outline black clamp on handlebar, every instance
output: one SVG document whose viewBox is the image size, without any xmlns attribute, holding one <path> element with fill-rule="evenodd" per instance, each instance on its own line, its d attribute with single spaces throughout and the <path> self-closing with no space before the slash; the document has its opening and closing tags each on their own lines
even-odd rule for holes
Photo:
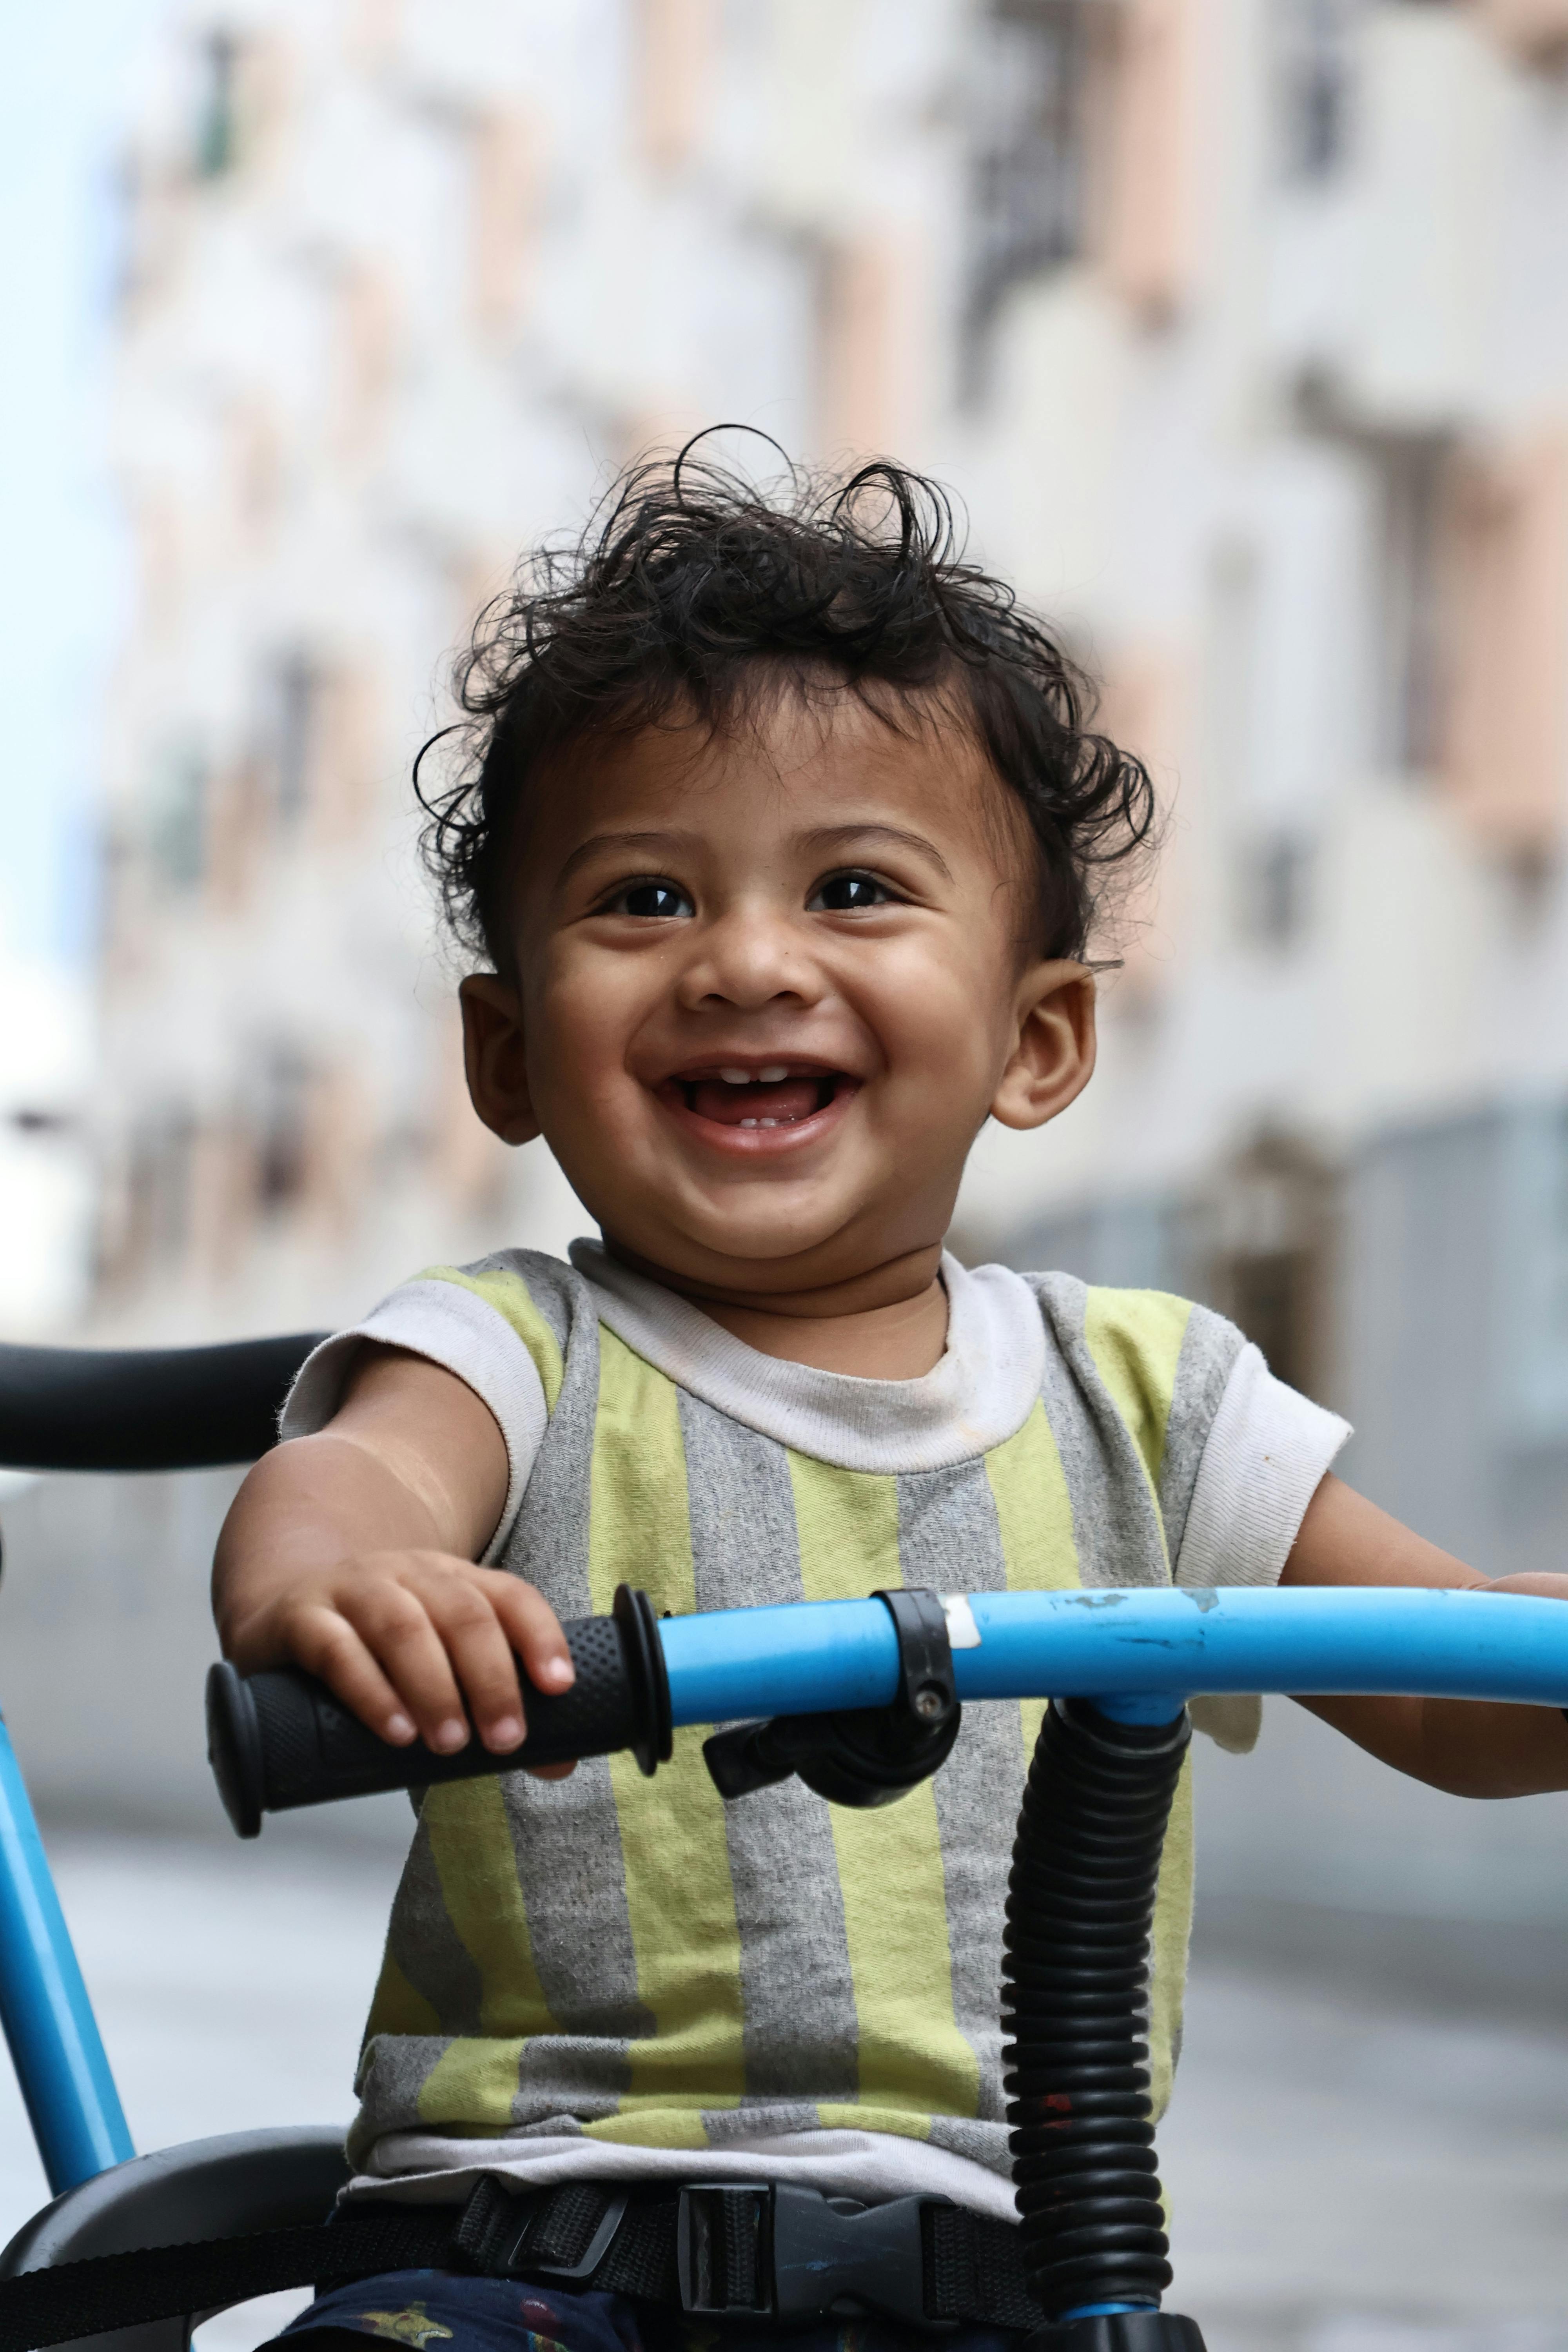
<svg viewBox="0 0 1568 2352">
<path fill-rule="evenodd" d="M 808 1787 L 832 1802 L 865 1809 L 894 1801 L 940 1768 L 951 1753 L 962 1724 L 945 1614 L 940 1595 L 925 1588 L 875 1592 L 892 1616 L 900 1648 L 900 1685 L 895 1697 L 888 1706 L 739 1725 L 708 1738 L 702 1750 L 710 1776 L 727 1802 L 796 1774 Z"/>
</svg>

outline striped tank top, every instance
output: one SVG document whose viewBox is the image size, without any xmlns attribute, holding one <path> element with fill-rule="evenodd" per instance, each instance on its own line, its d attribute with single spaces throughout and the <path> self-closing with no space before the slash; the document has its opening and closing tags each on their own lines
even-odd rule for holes
<svg viewBox="0 0 1568 2352">
<path fill-rule="evenodd" d="M 989 2191 L 970 2200 L 1005 2210 L 1008 2153 L 997 2012 L 1003 1909 L 1016 1814 L 1043 1702 L 971 1706 L 948 1765 L 894 1806 L 863 1812 L 831 1806 L 795 1780 L 723 1804 L 703 1767 L 700 1728 L 677 1731 L 672 1761 L 647 1780 L 628 1755 L 588 1760 L 556 1783 L 513 1772 L 428 1790 L 398 1892 L 363 2045 L 351 2152 L 381 2172 L 491 2164 L 528 2175 L 530 2148 L 596 2146 L 614 2170 L 710 2168 L 723 2152 L 851 2132 L 903 2148 L 889 2176 L 903 2187 L 942 2151 L 948 2191 L 975 2167 Z M 973 1591 L 1273 1580 L 1344 1425 L 1273 1380 L 1232 1325 L 1176 1297 L 944 1263 L 952 1326 L 947 1356 L 924 1381 L 858 1381 L 761 1357 L 667 1292 L 578 1244 L 572 1265 L 521 1250 L 421 1276 L 308 1364 L 284 1418 L 286 1437 L 329 1420 L 357 1342 L 410 1347 L 457 1371 L 489 1402 L 508 1441 L 512 1492 L 489 1557 L 537 1585 L 563 1619 L 606 1611 L 620 1580 L 644 1587 L 659 1613 L 856 1596 L 899 1584 Z M 1176 2054 L 1192 1895 L 1191 1792 L 1184 1776 L 1160 1876 L 1150 1997 L 1155 2105 L 1164 2106 Z"/>
</svg>

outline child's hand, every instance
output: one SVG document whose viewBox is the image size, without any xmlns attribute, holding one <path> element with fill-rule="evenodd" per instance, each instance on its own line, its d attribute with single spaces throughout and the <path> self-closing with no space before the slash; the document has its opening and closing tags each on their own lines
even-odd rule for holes
<svg viewBox="0 0 1568 2352">
<path fill-rule="evenodd" d="M 228 1633 L 228 1654 L 244 1672 L 289 1659 L 326 1682 L 341 1700 L 384 1738 L 403 1746 L 419 1737 L 436 1752 L 453 1753 L 468 1743 L 471 1723 L 490 1752 L 509 1753 L 526 1737 L 526 1720 L 514 1659 L 538 1690 L 553 1695 L 571 1685 L 574 1669 L 556 1617 L 536 1588 L 508 1573 L 437 1551 L 387 1550 L 342 1560 L 331 1568 L 294 1578 Z M 543 1768 L 557 1776 L 570 1766 Z"/>
<path fill-rule="evenodd" d="M 1557 1706 L 1409 1696 L 1301 1696 L 1300 1703 L 1381 1759 L 1431 1786 L 1470 1798 L 1499 1798 L 1568 1790 L 1568 1725 Z M 1306 1512 L 1280 1581 L 1285 1585 L 1368 1585 L 1525 1593 L 1568 1601 L 1568 1576 L 1535 1572 L 1490 1580 L 1390 1517 L 1331 1474 L 1325 1475 Z"/>
<path fill-rule="evenodd" d="M 244 1671 L 295 1662 L 323 1680 L 368 1727 L 400 1746 L 421 1737 L 435 1752 L 454 1753 L 469 1739 L 469 1718 L 488 1750 L 505 1755 L 525 1738 L 526 1719 L 516 1660 L 538 1691 L 553 1695 L 571 1686 L 574 1672 L 555 1613 L 537 1589 L 510 1573 L 474 1564 L 489 1541 L 506 1501 L 509 1474 L 505 1444 L 488 1407 L 458 1379 L 423 1358 L 367 1348 L 343 1404 L 323 1432 L 278 1446 L 250 1471 L 226 1519 L 215 1560 L 214 1607 L 226 1654 Z M 538 1768 L 545 1777 L 560 1777 L 569 1765 Z"/>
</svg>

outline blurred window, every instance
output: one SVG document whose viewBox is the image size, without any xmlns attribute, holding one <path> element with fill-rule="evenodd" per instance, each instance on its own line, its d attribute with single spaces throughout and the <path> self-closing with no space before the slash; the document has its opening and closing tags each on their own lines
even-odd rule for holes
<svg viewBox="0 0 1568 2352">
<path fill-rule="evenodd" d="M 209 773 L 205 754 L 194 744 L 178 743 L 166 747 L 155 768 L 148 798 L 152 815 L 150 845 L 159 876 L 166 885 L 180 892 L 195 888 L 205 873 Z"/>
<path fill-rule="evenodd" d="M 992 0 L 975 27 L 969 79 L 971 209 L 967 299 L 968 354 L 972 367 L 977 363 L 975 349 L 1012 286 L 1080 252 L 1086 231 L 1086 117 L 1089 100 L 1093 0 Z"/>
<path fill-rule="evenodd" d="M 1222 1171 L 1197 1208 L 1195 1238 L 1201 1296 L 1233 1321 L 1258 1346 L 1276 1376 L 1310 1395 L 1320 1395 L 1331 1377 L 1331 1314 L 1335 1187 L 1332 1172 L 1311 1148 L 1294 1136 L 1265 1129 Z"/>
<path fill-rule="evenodd" d="M 318 729 L 321 679 L 317 667 L 305 653 L 296 652 L 284 656 L 278 665 L 272 683 L 272 767 L 276 814 L 284 823 L 291 823 L 302 814 L 309 801 Z"/>
<path fill-rule="evenodd" d="M 1344 398 L 1330 374 L 1309 368 L 1296 384 L 1297 422 L 1306 435 L 1329 439 L 1355 453 L 1366 487 L 1373 604 L 1368 632 L 1372 654 L 1369 726 L 1373 759 L 1386 774 L 1431 774 L 1442 756 L 1445 642 L 1455 444 L 1451 433 L 1438 427 L 1395 427 L 1372 423 Z"/>
<path fill-rule="evenodd" d="M 110 1190 L 100 1234 L 98 1282 L 107 1291 L 132 1291 L 154 1266 L 179 1260 L 185 1249 L 190 1231 L 192 1151 L 195 1126 L 188 1112 L 166 1105 L 142 1116 L 132 1136 L 118 1197 Z"/>
<path fill-rule="evenodd" d="M 1512 862 L 1521 881 L 1542 880 L 1561 849 L 1568 769 L 1568 433 L 1549 428 L 1501 446 L 1456 451 L 1446 471 L 1440 572 L 1444 591 L 1442 764 L 1444 787 L 1479 836 Z"/>
<path fill-rule="evenodd" d="M 900 331 L 909 279 L 903 255 L 892 241 L 873 236 L 826 244 L 821 250 L 818 280 L 819 371 L 818 392 L 821 440 L 831 448 L 869 452 L 899 444 L 900 406 Z"/>
<path fill-rule="evenodd" d="M 1439 514 L 1447 446 L 1438 435 L 1384 436 L 1369 444 L 1377 475 L 1379 516 L 1377 645 L 1379 668 L 1376 720 L 1378 758 L 1385 768 L 1398 773 L 1427 772 L 1436 761 L 1438 731 Z"/>
<path fill-rule="evenodd" d="M 258 1117 L 257 1181 L 258 1202 L 264 1215 L 279 1213 L 294 1205 L 305 1193 L 308 1173 L 308 1126 L 310 1070 L 302 1055 L 289 1046 L 278 1047 L 264 1060 L 255 1095 Z"/>
<path fill-rule="evenodd" d="M 1078 108 L 1088 160 L 1079 166 L 1081 209 L 1092 215 L 1091 242 L 1112 286 L 1150 327 L 1172 320 L 1190 293 L 1195 259 L 1194 164 L 1199 131 L 1194 100 L 1204 78 L 1203 0 L 1122 0 L 1113 8 L 1100 1 L 1083 20 L 1089 52 L 1081 71 L 1086 92 Z"/>
<path fill-rule="evenodd" d="M 1242 934 L 1253 943 L 1279 953 L 1300 944 L 1309 927 L 1314 860 L 1313 842 L 1299 829 L 1283 827 L 1262 834 L 1243 845 L 1239 857 L 1240 911 Z"/>
<path fill-rule="evenodd" d="M 656 169 L 676 170 L 687 161 L 698 144 L 717 68 L 722 18 L 721 0 L 642 0 L 637 17 L 640 127 L 644 152 Z"/>
<path fill-rule="evenodd" d="M 1519 1108 L 1506 1118 L 1503 1140 L 1502 1175 L 1496 1230 L 1500 1265 L 1496 1391 L 1506 1440 L 1521 1444 L 1561 1442 L 1568 1433 L 1568 1104 L 1549 1103 Z"/>
<path fill-rule="evenodd" d="M 1208 564 L 1205 692 L 1207 737 L 1207 765 L 1225 811 L 1239 808 L 1247 794 L 1254 765 L 1262 568 L 1258 548 L 1247 541 L 1226 537 L 1215 543 Z"/>
<path fill-rule="evenodd" d="M 470 132 L 470 215 L 472 293 L 477 321 L 488 331 L 503 335 L 515 328 L 520 315 L 527 265 L 535 235 L 540 161 L 538 131 L 531 119 L 518 109 L 495 109 L 476 119 Z M 366 322 L 375 339 L 375 370 L 378 383 L 391 373 L 381 348 L 392 342 L 389 321 L 379 316 Z"/>
<path fill-rule="evenodd" d="M 237 154 L 237 88 L 240 45 L 231 32 L 216 28 L 201 42 L 199 56 L 199 86 L 194 144 L 195 168 L 198 178 L 210 181 L 224 176 L 234 167 Z"/>
<path fill-rule="evenodd" d="M 1316 182 L 1332 175 L 1345 158 L 1352 90 L 1352 39 L 1360 0 L 1276 0 L 1271 17 L 1276 39 L 1276 75 L 1283 164 L 1288 178 Z"/>
</svg>

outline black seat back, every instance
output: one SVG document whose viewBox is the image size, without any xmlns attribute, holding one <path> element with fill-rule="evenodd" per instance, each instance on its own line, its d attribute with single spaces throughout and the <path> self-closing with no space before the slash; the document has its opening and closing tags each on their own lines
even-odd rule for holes
<svg viewBox="0 0 1568 2352">
<path fill-rule="evenodd" d="M 89 2257 L 193 2241 L 233 2237 L 323 2221 L 349 2175 L 341 2128 L 261 2129 L 175 2146 L 122 2164 L 65 2192 L 30 2220 L 0 2254 L 0 2278 Z M 186 2352 L 193 2315 L 94 2335 L 59 2352 Z"/>
<path fill-rule="evenodd" d="M 322 1335 L 304 1333 L 203 1347 L 126 1351 L 0 1345 L 0 1466 L 34 1471 L 145 1472 L 203 1468 L 254 1461 L 275 1443 L 277 1412 L 300 1366 Z"/>
</svg>

